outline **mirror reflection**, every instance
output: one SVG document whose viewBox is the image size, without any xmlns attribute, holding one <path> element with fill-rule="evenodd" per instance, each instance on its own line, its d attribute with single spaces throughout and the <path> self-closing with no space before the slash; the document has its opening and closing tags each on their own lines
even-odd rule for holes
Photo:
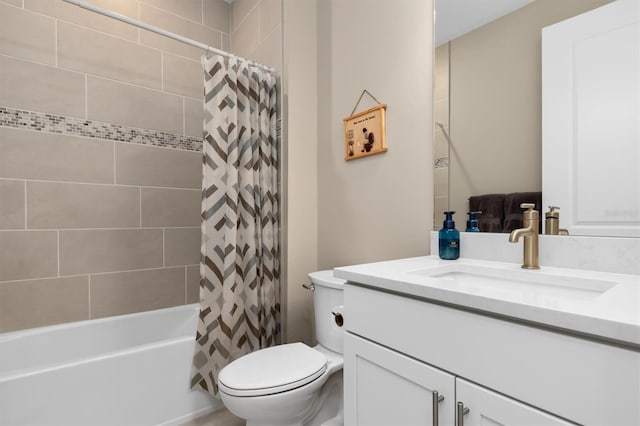
<svg viewBox="0 0 640 426">
<path fill-rule="evenodd" d="M 467 217 L 465 213 L 472 210 L 484 211 L 479 217 L 481 231 L 488 232 L 509 232 L 521 225 L 522 212 L 520 202 L 535 203 L 542 218 L 548 206 L 542 206 L 541 91 L 541 29 L 608 3 L 613 0 L 436 0 L 435 101 L 435 192 L 434 229 L 441 229 L 444 210 L 456 210 L 455 219 L 463 231 Z M 562 212 L 560 208 L 560 226 L 562 226 Z"/>
</svg>

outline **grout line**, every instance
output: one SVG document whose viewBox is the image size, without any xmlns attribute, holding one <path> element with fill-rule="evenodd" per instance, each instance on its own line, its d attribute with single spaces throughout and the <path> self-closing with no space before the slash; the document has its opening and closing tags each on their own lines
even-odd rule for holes
<svg viewBox="0 0 640 426">
<path fill-rule="evenodd" d="M 91 304 L 91 276 L 89 273 L 88 278 L 88 311 L 89 319 L 92 319 Z"/>
<path fill-rule="evenodd" d="M 58 19 L 54 19 L 54 65 L 57 69 L 58 65 Z M 23 8 L 24 6 L 24 0 L 23 1 Z"/>
<path fill-rule="evenodd" d="M 112 141 L 113 149 L 113 185 L 115 185 L 117 184 L 116 173 L 116 143 Z"/>
<path fill-rule="evenodd" d="M 142 228 L 142 188 L 140 185 L 139 190 L 139 227 Z"/>
<path fill-rule="evenodd" d="M 13 282 L 26 282 L 38 280 L 42 280 L 64 278 L 68 278 L 81 277 L 91 275 L 97 276 L 100 275 L 105 275 L 121 273 L 125 273 L 147 271 L 151 271 L 167 269 L 176 269 L 184 267 L 188 267 L 199 266 L 198 264 L 191 264 L 187 265 L 181 265 L 169 266 L 165 267 L 163 266 L 151 268 L 131 269 L 126 270 L 122 270 L 102 272 L 88 272 L 75 274 L 56 276 L 48 276 L 32 278 L 22 279 L 16 279 L 0 281 L 0 283 Z"/>
<path fill-rule="evenodd" d="M 88 74 L 84 74 L 85 86 L 85 119 L 88 119 Z"/>
<path fill-rule="evenodd" d="M 200 229 L 200 226 L 165 226 L 167 227 L 155 226 L 141 228 L 136 226 L 125 228 L 121 227 L 107 228 L 41 228 L 19 229 L 0 229 L 0 233 L 5 232 L 33 232 L 72 231 L 132 231 L 153 230 L 176 229 Z"/>
<path fill-rule="evenodd" d="M 60 277 L 60 231 L 58 230 L 56 230 L 57 238 L 57 277 Z"/>
<path fill-rule="evenodd" d="M 166 238 L 165 237 L 166 233 L 166 229 L 164 227 L 163 230 L 163 238 L 162 242 L 163 260 L 163 267 L 166 267 L 165 250 L 165 242 Z"/>
<path fill-rule="evenodd" d="M 183 136 L 186 136 L 186 99 L 184 96 L 182 99 L 182 114 L 183 124 Z"/>
<path fill-rule="evenodd" d="M 26 180 L 27 179 L 23 180 L 24 190 L 24 228 L 22 229 L 27 230 L 28 228 L 28 215 L 27 208 L 28 210 L 27 195 L 27 182 Z"/>
<path fill-rule="evenodd" d="M 164 60 L 165 52 L 163 51 L 161 51 L 160 56 L 160 70 L 161 76 L 160 83 L 161 91 L 164 92 L 165 92 L 164 85 Z"/>
<path fill-rule="evenodd" d="M 185 191 L 201 191 L 201 188 L 172 187 L 155 186 L 134 184 L 119 184 L 92 182 L 59 181 L 57 180 L 48 180 L 36 179 L 3 177 L 2 180 L 15 181 L 22 181 L 44 183 L 72 184 L 83 185 L 109 186 L 120 187 L 131 187 L 136 188 L 141 187 L 145 188 L 158 189 L 174 190 Z"/>
<path fill-rule="evenodd" d="M 187 289 L 188 285 L 187 278 L 187 266 L 185 266 L 184 269 L 184 293 L 185 299 L 184 297 L 185 304 L 188 303 L 188 293 Z"/>
</svg>

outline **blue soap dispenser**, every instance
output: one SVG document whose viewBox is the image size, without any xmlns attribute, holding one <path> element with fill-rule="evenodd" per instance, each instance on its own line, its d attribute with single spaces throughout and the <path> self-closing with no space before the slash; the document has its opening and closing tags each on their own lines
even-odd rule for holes
<svg viewBox="0 0 640 426">
<path fill-rule="evenodd" d="M 459 258 L 459 251 L 460 245 L 459 241 L 460 236 L 459 231 L 455 228 L 455 224 L 453 217 L 454 211 L 445 211 L 445 220 L 443 224 L 443 228 L 439 232 L 439 258 L 446 260 L 454 260 Z"/>
<path fill-rule="evenodd" d="M 478 223 L 477 216 L 483 212 L 481 211 L 473 211 L 467 213 L 469 216 L 467 223 L 466 233 L 467 232 L 480 232 L 478 225 Z"/>
</svg>

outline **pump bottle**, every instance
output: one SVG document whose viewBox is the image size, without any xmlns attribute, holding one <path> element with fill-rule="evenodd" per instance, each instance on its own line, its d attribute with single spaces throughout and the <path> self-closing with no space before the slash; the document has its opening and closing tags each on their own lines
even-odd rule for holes
<svg viewBox="0 0 640 426">
<path fill-rule="evenodd" d="M 455 224 L 453 217 L 454 211 L 445 211 L 445 219 L 443 223 L 443 228 L 439 232 L 439 258 L 446 260 L 454 260 L 459 258 L 460 242 L 460 236 L 459 231 L 455 228 Z"/>
<path fill-rule="evenodd" d="M 480 230 L 478 224 L 477 216 L 483 212 L 481 211 L 473 211 L 467 213 L 469 216 L 467 223 L 466 233 L 467 232 L 480 232 Z"/>
</svg>

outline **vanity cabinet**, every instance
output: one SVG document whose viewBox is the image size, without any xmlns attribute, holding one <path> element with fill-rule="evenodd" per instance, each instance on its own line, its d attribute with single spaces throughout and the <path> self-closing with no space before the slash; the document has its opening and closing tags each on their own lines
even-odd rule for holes
<svg viewBox="0 0 640 426">
<path fill-rule="evenodd" d="M 573 424 L 596 425 L 640 425 L 640 355 L 637 350 L 573 335 L 565 331 L 550 329 L 504 317 L 427 299 L 420 299 L 347 281 L 344 296 L 346 336 L 344 349 L 345 425 L 433 425 L 433 391 L 445 398 L 438 403 L 439 425 L 454 425 L 457 402 L 462 402 L 469 411 L 464 417 L 464 425 L 495 424 L 563 425 Z"/>
<path fill-rule="evenodd" d="M 345 407 L 345 425 L 383 426 L 454 425 L 477 426 L 490 424 L 531 425 L 572 425 L 570 423 L 477 385 L 394 351 L 348 333 L 345 337 L 345 396 L 347 400 Z M 463 416 L 463 422 L 455 423 L 458 407 Z"/>
<path fill-rule="evenodd" d="M 416 425 L 452 425 L 454 420 L 455 394 L 455 376 L 434 368 L 397 352 L 346 333 L 344 348 L 345 365 L 344 370 L 345 385 L 348 384 L 351 401 L 345 407 L 345 425 L 389 426 Z"/>
</svg>

